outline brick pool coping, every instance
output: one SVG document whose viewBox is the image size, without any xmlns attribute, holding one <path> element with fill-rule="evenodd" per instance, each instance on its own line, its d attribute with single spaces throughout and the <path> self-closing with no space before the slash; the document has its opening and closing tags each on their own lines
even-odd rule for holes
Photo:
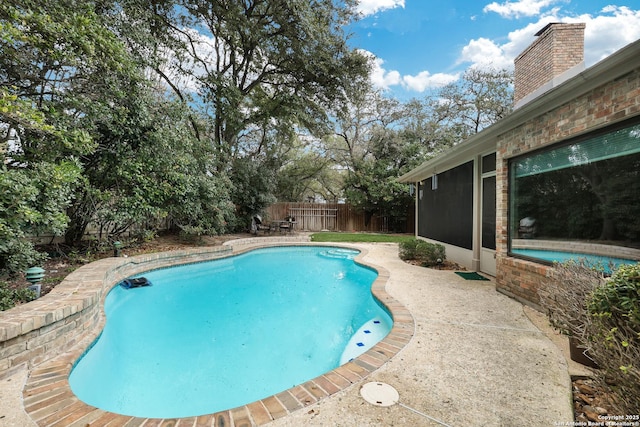
<svg viewBox="0 0 640 427">
<path fill-rule="evenodd" d="M 123 426 L 258 426 L 285 416 L 358 383 L 387 362 L 408 344 L 414 334 L 414 321 L 409 311 L 384 290 L 390 275 L 385 268 L 363 261 L 367 251 L 362 249 L 354 261 L 377 270 L 378 275 L 371 288 L 374 295 L 392 316 L 394 323 L 391 331 L 385 338 L 359 357 L 331 371 L 299 385 L 266 398 L 236 408 L 196 417 L 164 419 L 144 418 L 114 414 L 86 404 L 78 399 L 69 388 L 68 378 L 74 363 L 97 337 L 104 327 L 105 317 L 102 309 L 107 292 L 125 277 L 162 267 L 231 256 L 263 247 L 301 245 L 353 247 L 349 245 L 325 243 L 313 244 L 304 239 L 278 238 L 255 238 L 229 242 L 222 246 L 100 260 L 82 267 L 71 274 L 49 294 L 41 299 L 5 312 L 8 316 L 0 316 L 0 373 L 0 377 L 7 376 L 26 364 L 29 369 L 29 376 L 23 391 L 23 402 L 25 411 L 37 425 L 46 426 L 96 425 Z"/>
</svg>

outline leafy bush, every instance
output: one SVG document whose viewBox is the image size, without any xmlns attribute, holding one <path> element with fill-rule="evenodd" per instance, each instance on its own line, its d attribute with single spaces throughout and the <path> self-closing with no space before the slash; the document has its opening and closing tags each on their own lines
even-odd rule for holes
<svg viewBox="0 0 640 427">
<path fill-rule="evenodd" d="M 27 237 L 36 235 L 40 232 L 52 232 L 57 235 L 62 234 L 68 219 L 65 212 L 72 194 L 73 183 L 79 175 L 79 168 L 74 162 L 63 162 L 59 164 L 52 164 L 42 162 L 31 168 L 20 167 L 11 169 L 4 165 L 0 167 L 0 274 L 12 277 L 27 268 L 41 263 L 46 256 L 37 251 Z"/>
<path fill-rule="evenodd" d="M 17 277 L 19 273 L 31 266 L 40 265 L 47 258 L 46 254 L 38 252 L 33 245 L 27 238 L 25 234 L 20 230 L 3 228 L 0 223 L 0 273 L 9 277 Z"/>
<path fill-rule="evenodd" d="M 399 243 L 399 257 L 403 260 L 412 260 L 416 259 L 417 249 L 418 243 L 421 241 L 417 239 L 411 239 L 411 240 Z"/>
<path fill-rule="evenodd" d="M 137 230 L 133 236 L 134 240 L 139 243 L 143 243 L 152 242 L 158 235 L 157 231 L 153 229 L 140 229 L 142 230 Z"/>
<path fill-rule="evenodd" d="M 432 243 L 417 239 L 414 239 L 399 243 L 399 257 L 403 260 L 417 260 L 424 266 L 431 266 L 440 264 L 446 260 L 445 248 L 443 245 Z"/>
<path fill-rule="evenodd" d="M 640 264 L 620 266 L 604 284 L 594 290 L 587 300 L 587 307 L 591 322 L 589 326 L 589 338 L 591 350 L 609 383 L 614 384 L 614 389 L 618 398 L 618 405 L 621 413 L 636 414 L 640 412 Z"/>
<path fill-rule="evenodd" d="M 8 310 L 13 307 L 17 304 L 32 301 L 36 296 L 35 292 L 30 289 L 26 288 L 11 289 L 5 282 L 0 282 L 0 311 Z"/>
</svg>

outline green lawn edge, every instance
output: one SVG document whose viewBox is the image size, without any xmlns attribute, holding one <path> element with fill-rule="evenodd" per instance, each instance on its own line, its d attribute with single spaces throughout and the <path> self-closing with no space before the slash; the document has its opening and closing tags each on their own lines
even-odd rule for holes
<svg viewBox="0 0 640 427">
<path fill-rule="evenodd" d="M 311 235 L 311 241 L 316 242 L 334 242 L 349 243 L 374 242 L 397 243 L 413 240 L 415 237 L 412 235 L 398 235 L 388 234 L 366 233 L 350 233 L 328 232 L 319 232 Z"/>
</svg>

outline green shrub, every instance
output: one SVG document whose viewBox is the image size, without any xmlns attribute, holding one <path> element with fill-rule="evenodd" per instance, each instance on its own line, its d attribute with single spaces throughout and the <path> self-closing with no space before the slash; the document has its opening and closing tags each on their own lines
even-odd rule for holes
<svg viewBox="0 0 640 427">
<path fill-rule="evenodd" d="M 37 251 L 32 243 L 28 241 L 25 234 L 14 230 L 9 230 L 3 226 L 1 219 L 0 221 L 0 274 L 8 276 L 12 278 L 17 276 L 22 271 L 33 265 L 39 265 L 46 259 L 47 255 Z"/>
<path fill-rule="evenodd" d="M 10 289 L 6 282 L 0 282 L 0 311 L 8 310 L 13 307 L 17 304 L 32 301 L 36 296 L 35 292 L 30 289 L 26 288 Z"/>
<path fill-rule="evenodd" d="M 612 275 L 605 285 L 598 288 L 594 291 L 589 301 L 589 312 L 594 315 L 603 316 L 610 318 L 617 322 L 622 321 L 629 322 L 640 327 L 640 263 L 636 264 L 621 265 Z"/>
<path fill-rule="evenodd" d="M 613 274 L 609 280 L 594 290 L 587 300 L 587 309 L 590 317 L 589 334 L 590 347 L 594 357 L 606 377 L 608 383 L 612 383 L 617 396 L 621 413 L 640 414 L 640 263 L 633 265 L 622 265 Z"/>
<path fill-rule="evenodd" d="M 432 243 L 417 239 L 413 239 L 399 244 L 399 257 L 403 260 L 417 260 L 424 266 L 431 266 L 440 264 L 446 260 L 445 248 L 443 245 Z"/>
<path fill-rule="evenodd" d="M 420 240 L 416 239 L 411 240 L 399 243 L 399 257 L 403 260 L 412 260 L 416 259 L 417 246 Z"/>
</svg>

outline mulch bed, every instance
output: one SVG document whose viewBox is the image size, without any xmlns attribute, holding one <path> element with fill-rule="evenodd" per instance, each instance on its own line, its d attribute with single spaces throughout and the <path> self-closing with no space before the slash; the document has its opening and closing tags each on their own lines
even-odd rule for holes
<svg viewBox="0 0 640 427">
<path fill-rule="evenodd" d="M 444 261 L 443 263 L 429 266 L 423 266 L 422 261 L 416 260 L 404 260 L 406 263 L 417 266 L 421 266 L 437 270 L 457 270 L 462 271 L 467 270 L 463 267 L 462 267 L 456 263 L 448 261 Z"/>
<path fill-rule="evenodd" d="M 573 388 L 574 420 L 585 425 L 599 425 L 607 420 L 606 416 L 624 415 L 616 413 L 613 407 L 612 401 L 613 397 L 610 391 L 593 379 L 589 378 L 574 378 L 572 382 Z"/>
</svg>

